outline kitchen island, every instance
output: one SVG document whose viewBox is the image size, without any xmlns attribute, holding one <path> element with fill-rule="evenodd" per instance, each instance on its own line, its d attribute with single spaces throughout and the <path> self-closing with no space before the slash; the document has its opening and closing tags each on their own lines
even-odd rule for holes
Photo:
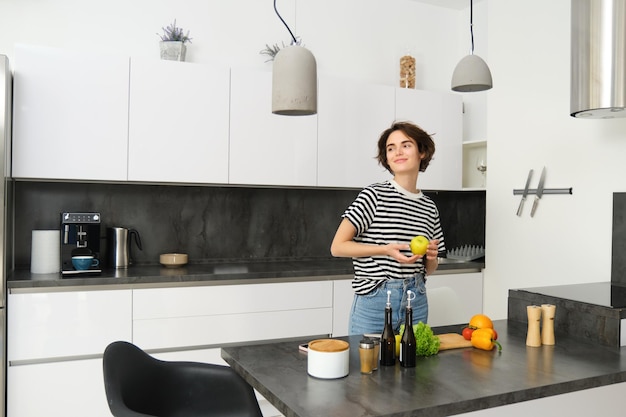
<svg viewBox="0 0 626 417">
<path fill-rule="evenodd" d="M 341 338 L 350 342 L 350 372 L 347 377 L 334 380 L 322 380 L 307 375 L 307 354 L 298 351 L 298 344 L 310 340 L 279 342 L 249 346 L 222 348 L 222 356 L 228 364 L 287 417 L 331 416 L 335 417 L 372 416 L 423 416 L 434 417 L 468 413 L 473 416 L 496 415 L 499 409 L 486 410 L 511 404 L 536 405 L 535 400 L 562 395 L 569 400 L 567 396 L 577 392 L 584 396 L 591 389 L 606 387 L 624 391 L 626 376 L 626 350 L 582 342 L 559 334 L 555 346 L 529 347 L 525 345 L 526 325 L 520 322 L 501 320 L 494 323 L 503 347 L 502 352 L 466 348 L 443 351 L 432 357 L 418 358 L 416 368 L 382 367 L 370 375 L 359 374 L 358 343 L 360 336 Z M 589 403 L 588 409 L 576 408 L 572 411 L 563 409 L 541 409 L 533 415 L 551 416 L 572 415 L 585 415 L 588 410 L 606 416 L 624 415 L 616 398 L 612 403 Z M 435 333 L 461 332 L 459 326 L 435 328 Z M 527 409 L 516 412 L 508 409 L 500 415 L 529 415 Z"/>
</svg>

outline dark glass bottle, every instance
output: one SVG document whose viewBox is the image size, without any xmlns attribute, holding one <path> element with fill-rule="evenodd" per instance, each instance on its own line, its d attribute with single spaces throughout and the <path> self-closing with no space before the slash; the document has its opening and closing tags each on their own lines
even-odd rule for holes
<svg viewBox="0 0 626 417">
<path fill-rule="evenodd" d="M 406 310 L 404 333 L 401 338 L 400 351 L 400 356 L 399 360 L 402 367 L 416 367 L 416 339 L 413 331 L 412 308 L 410 304 L 412 292 L 408 290 L 408 304 Z"/>
<path fill-rule="evenodd" d="M 395 336 L 392 324 L 392 312 L 390 298 L 391 291 L 387 291 L 388 298 L 385 310 L 385 325 L 381 337 L 380 360 L 380 364 L 384 366 L 390 366 L 395 365 Z"/>
</svg>

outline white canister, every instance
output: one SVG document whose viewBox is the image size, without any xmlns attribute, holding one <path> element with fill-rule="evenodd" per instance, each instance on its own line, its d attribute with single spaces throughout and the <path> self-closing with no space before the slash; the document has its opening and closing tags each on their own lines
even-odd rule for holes
<svg viewBox="0 0 626 417">
<path fill-rule="evenodd" d="M 35 274 L 44 274 L 60 272 L 61 268 L 60 263 L 60 230 L 32 230 L 31 255 L 31 272 Z"/>
<path fill-rule="evenodd" d="M 349 372 L 349 343 L 343 340 L 329 339 L 320 339 L 309 342 L 307 370 L 309 375 L 323 379 L 332 379 L 341 378 L 347 376 Z"/>
</svg>

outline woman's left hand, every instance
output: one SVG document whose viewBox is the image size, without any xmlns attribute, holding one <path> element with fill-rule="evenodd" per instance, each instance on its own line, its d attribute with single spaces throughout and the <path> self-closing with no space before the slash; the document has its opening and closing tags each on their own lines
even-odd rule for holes
<svg viewBox="0 0 626 417">
<path fill-rule="evenodd" d="M 433 239 L 434 240 L 430 240 L 427 249 L 426 255 L 425 255 L 427 260 L 435 259 L 435 261 L 438 257 L 438 248 L 439 240 Z"/>
</svg>

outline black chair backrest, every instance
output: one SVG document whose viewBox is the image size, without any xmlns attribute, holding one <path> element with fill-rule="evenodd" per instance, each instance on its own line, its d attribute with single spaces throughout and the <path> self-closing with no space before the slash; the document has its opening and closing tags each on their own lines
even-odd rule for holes
<svg viewBox="0 0 626 417">
<path fill-rule="evenodd" d="M 110 344 L 104 352 L 103 367 L 106 394 L 110 410 L 115 417 L 208 417 L 212 416 L 229 417 L 263 417 L 253 390 L 243 379 L 227 366 L 193 362 L 171 362 L 158 360 L 131 343 L 119 341 Z"/>
</svg>

